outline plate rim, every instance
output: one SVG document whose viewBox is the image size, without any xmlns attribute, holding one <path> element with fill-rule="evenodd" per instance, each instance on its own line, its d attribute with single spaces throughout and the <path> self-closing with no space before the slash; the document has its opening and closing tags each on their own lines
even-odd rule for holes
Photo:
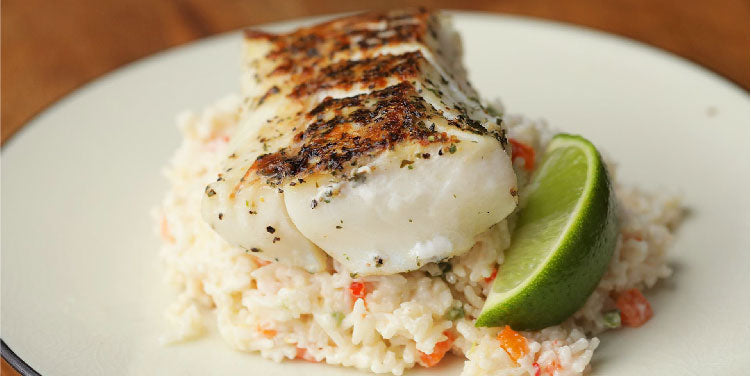
<svg viewBox="0 0 751 376">
<path fill-rule="evenodd" d="M 19 128 L 4 141 L 0 147 L 0 156 L 4 155 L 7 149 L 18 143 L 18 139 L 43 118 L 56 109 L 95 88 L 146 65 L 154 63 L 164 56 L 236 36 L 246 28 L 297 27 L 369 10 L 363 9 L 358 11 L 335 13 L 287 19 L 242 27 L 193 40 L 146 55 L 102 73 L 59 97 L 35 113 Z M 694 61 L 646 42 L 629 37 L 594 28 L 590 26 L 532 16 L 497 12 L 441 8 L 452 16 L 481 18 L 498 22 L 510 21 L 563 30 L 580 35 L 588 35 L 610 43 L 625 45 L 641 50 L 652 55 L 659 55 L 661 59 L 666 59 L 683 66 L 698 74 L 708 77 L 735 92 L 749 98 L 751 93 L 729 78 Z M 34 368 L 16 354 L 0 335 L 0 357 L 22 376 L 42 376 Z"/>
<path fill-rule="evenodd" d="M 26 376 L 42 376 L 36 371 L 27 363 L 11 350 L 4 340 L 0 339 L 0 353 L 3 359 L 17 372 L 21 375 Z"/>
</svg>

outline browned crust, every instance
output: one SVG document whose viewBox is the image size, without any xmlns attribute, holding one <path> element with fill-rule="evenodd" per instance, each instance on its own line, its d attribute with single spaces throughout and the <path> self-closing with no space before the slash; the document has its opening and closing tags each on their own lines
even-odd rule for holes
<svg viewBox="0 0 751 376">
<path fill-rule="evenodd" d="M 277 151 L 259 156 L 245 172 L 244 176 L 234 188 L 232 195 L 251 181 L 262 179 L 270 185 L 296 184 L 314 174 L 324 172 L 346 178 L 352 178 L 352 170 L 367 163 L 382 152 L 393 148 L 400 143 L 415 143 L 425 146 L 435 143 L 449 144 L 459 142 L 457 138 L 435 130 L 435 120 L 445 119 L 442 113 L 426 102 L 415 87 L 425 57 L 418 51 L 397 55 L 372 56 L 368 52 L 386 44 L 416 43 L 425 45 L 426 33 L 436 35 L 429 20 L 432 14 L 423 8 L 411 10 L 361 14 L 298 30 L 288 34 L 274 34 L 248 30 L 245 38 L 266 40 L 273 45 L 266 58 L 272 61 L 272 67 L 266 74 L 283 76 L 286 82 L 277 84 L 290 90 L 280 94 L 279 86 L 272 86 L 259 99 L 259 105 L 273 95 L 285 95 L 292 100 L 302 100 L 306 109 L 295 115 L 293 131 L 300 129 L 289 145 Z M 308 98 L 321 90 L 334 89 L 348 90 L 357 84 L 366 86 L 374 92 L 346 98 L 327 98 L 313 108 Z M 470 118 L 463 107 L 455 106 L 459 116 L 447 124 L 473 133 L 486 134 L 487 130 L 478 122 Z M 430 90 L 441 96 L 438 86 L 426 79 L 423 89 Z M 348 54 L 357 53 L 362 56 L 359 60 L 336 61 Z M 376 31 L 373 26 L 378 23 L 386 23 L 386 30 Z M 503 145 L 506 136 L 493 134 Z M 333 54 L 343 52 L 337 59 L 333 59 Z M 268 125 L 286 128 L 284 124 Z M 395 85 L 391 79 L 402 81 Z M 447 147 L 440 150 L 457 150 Z"/>
<path fill-rule="evenodd" d="M 324 67 L 314 76 L 293 88 L 289 96 L 293 98 L 299 98 L 313 94 L 321 90 L 332 89 L 339 89 L 346 90 L 350 89 L 356 84 L 367 84 L 370 89 L 381 88 L 387 85 L 388 79 L 394 77 L 403 80 L 416 78 L 419 72 L 420 63 L 425 61 L 421 52 L 417 51 L 399 55 L 383 55 L 368 59 L 343 61 Z"/>
<path fill-rule="evenodd" d="M 300 29 L 287 34 L 275 34 L 249 29 L 245 30 L 245 38 L 250 39 L 260 39 L 268 41 L 273 45 L 266 58 L 273 61 L 275 68 L 270 71 L 269 76 L 284 74 L 307 74 L 316 66 L 322 66 L 332 59 L 337 52 L 351 50 L 359 50 L 367 57 L 370 51 L 386 45 L 414 42 L 419 43 L 425 42 L 427 32 L 435 33 L 429 27 L 427 20 L 433 14 L 423 8 L 405 10 L 382 12 L 369 12 L 334 20 L 314 26 Z M 373 25 L 385 22 L 387 27 L 383 30 L 373 30 Z"/>
<path fill-rule="evenodd" d="M 350 170 L 366 163 L 381 152 L 392 148 L 399 143 L 410 141 L 422 144 L 459 142 L 456 138 L 436 131 L 431 119 L 442 118 L 442 115 L 425 102 L 410 83 L 404 82 L 393 86 L 366 94 L 340 99 L 327 98 L 306 115 L 310 122 L 303 131 L 295 135 L 292 145 L 273 153 L 260 155 L 246 173 L 240 185 L 254 173 L 266 179 L 267 183 L 277 185 L 303 178 L 311 174 L 324 171 L 344 175 Z"/>
</svg>

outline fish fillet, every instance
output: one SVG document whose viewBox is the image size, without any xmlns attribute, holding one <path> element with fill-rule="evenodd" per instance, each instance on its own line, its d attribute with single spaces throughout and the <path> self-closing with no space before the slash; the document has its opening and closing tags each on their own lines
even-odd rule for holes
<svg viewBox="0 0 751 376">
<path fill-rule="evenodd" d="M 241 125 L 231 140 L 228 154 L 216 182 L 207 185 L 202 208 L 204 219 L 228 241 L 264 258 L 298 266 L 312 272 L 330 269 L 329 255 L 347 270 L 362 275 L 399 273 L 464 253 L 472 247 L 476 236 L 508 216 L 517 205 L 516 181 L 501 120 L 489 114 L 466 79 L 458 36 L 443 15 L 420 9 L 356 15 L 282 35 L 246 31 L 243 91 L 248 106 Z"/>
</svg>

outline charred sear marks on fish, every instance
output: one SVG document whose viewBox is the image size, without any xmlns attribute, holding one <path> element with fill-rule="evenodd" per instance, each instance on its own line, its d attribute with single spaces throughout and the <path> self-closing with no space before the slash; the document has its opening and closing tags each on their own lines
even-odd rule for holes
<svg viewBox="0 0 751 376">
<path fill-rule="evenodd" d="M 481 135 L 487 134 L 487 129 L 478 121 L 471 118 L 467 113 L 467 109 L 460 105 L 455 105 L 454 108 L 458 113 L 457 118 L 449 121 L 449 125 L 450 124 L 462 130 Z"/>
<path fill-rule="evenodd" d="M 288 96 L 295 98 L 300 98 L 314 93 L 321 90 L 334 89 L 348 90 L 355 84 L 368 84 L 371 89 L 384 87 L 388 82 L 388 78 L 397 77 L 403 80 L 418 76 L 420 63 L 425 61 L 421 52 L 417 51 L 398 55 L 383 55 L 372 58 L 360 60 L 349 60 L 338 62 L 323 68 L 312 78 L 296 86 Z"/>
<path fill-rule="evenodd" d="M 333 58 L 337 52 L 359 50 L 367 57 L 370 50 L 386 45 L 414 42 L 423 43 L 428 33 L 433 34 L 427 21 L 431 14 L 426 9 L 421 8 L 406 11 L 372 12 L 330 21 L 313 27 L 303 28 L 288 34 L 274 34 L 253 30 L 244 30 L 247 39 L 265 39 L 274 46 L 265 57 L 275 62 L 275 67 L 269 72 L 268 76 L 288 74 L 303 74 L 312 72 L 318 66 Z"/>
<path fill-rule="evenodd" d="M 399 143 L 411 141 L 427 146 L 432 143 L 454 143 L 459 141 L 454 136 L 450 137 L 444 132 L 437 132 L 429 119 L 438 119 L 442 115 L 422 99 L 411 84 L 404 82 L 396 85 L 370 93 L 346 98 L 327 98 L 306 115 L 311 121 L 305 130 L 296 134 L 292 145 L 284 150 L 259 156 L 249 169 L 245 176 L 256 173 L 272 185 L 282 184 L 289 178 L 301 178 L 313 173 L 327 171 L 335 174 L 344 173 L 365 163 L 385 150 L 391 149 Z"/>
</svg>

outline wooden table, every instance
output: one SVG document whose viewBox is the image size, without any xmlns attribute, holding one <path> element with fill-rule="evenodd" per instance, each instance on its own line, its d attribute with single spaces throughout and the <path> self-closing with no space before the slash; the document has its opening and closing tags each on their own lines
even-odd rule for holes
<svg viewBox="0 0 751 376">
<path fill-rule="evenodd" d="M 32 117 L 51 103 L 85 83 L 124 64 L 164 49 L 210 35 L 250 25 L 300 17 L 370 8 L 390 8 L 418 4 L 434 8 L 463 9 L 526 15 L 583 25 L 636 39 L 675 53 L 707 67 L 747 90 L 749 86 L 749 2 L 745 0 L 692 1 L 678 0 L 579 0 L 557 1 L 529 0 L 481 1 L 439 0 L 418 2 L 390 0 L 359 2 L 344 0 L 299 0 L 266 2 L 233 0 L 204 1 L 200 0 L 161 1 L 143 0 L 101 1 L 67 0 L 5 0 L 2 4 L 2 78 L 1 121 L 3 142 Z M 14 374 L 3 360 L 2 375 Z"/>
<path fill-rule="evenodd" d="M 37 113 L 59 98 L 85 83 L 128 62 L 164 49 L 210 35 L 250 25 L 298 17 L 361 9 L 397 7 L 406 4 L 423 4 L 433 8 L 466 9 L 527 15 L 578 24 L 630 37 L 670 51 L 701 64 L 727 78 L 745 89 L 749 88 L 749 2 L 745 0 L 692 1 L 678 0 L 579 0 L 557 1 L 531 0 L 480 1 L 440 0 L 418 2 L 390 0 L 359 2 L 344 0 L 299 0 L 266 2 L 234 0 L 205 1 L 201 0 L 160 1 L 142 0 L 102 1 L 68 0 L 5 0 L 2 11 L 2 142 Z"/>
</svg>

